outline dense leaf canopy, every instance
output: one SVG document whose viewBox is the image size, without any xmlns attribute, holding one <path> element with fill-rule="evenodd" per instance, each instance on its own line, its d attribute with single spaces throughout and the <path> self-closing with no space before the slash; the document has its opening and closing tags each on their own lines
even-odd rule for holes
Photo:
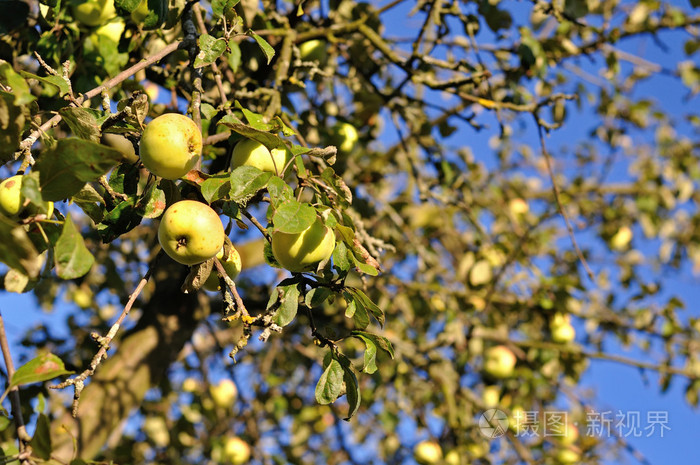
<svg viewBox="0 0 700 465">
<path fill-rule="evenodd" d="M 249 463 L 411 463 L 417 440 L 436 440 L 447 463 L 600 463 L 602 453 L 635 454 L 624 437 L 589 435 L 581 425 L 578 438 L 523 433 L 515 412 L 527 412 L 543 423 L 548 413 L 566 414 L 564 423 L 583 425 L 596 404 L 580 381 L 595 359 L 634 366 L 653 375 L 662 390 L 682 382 L 689 405 L 697 405 L 700 388 L 700 318 L 685 310 L 687 293 L 677 284 L 700 267 L 698 112 L 700 82 L 697 2 L 564 0 L 558 1 L 324 1 L 7 0 L 0 2 L 0 152 L 2 179 L 23 173 L 22 183 L 0 185 L 0 264 L 5 292 L 30 293 L 37 304 L 64 322 L 33 321 L 22 342 L 24 348 L 6 368 L 8 418 L 0 417 L 1 463 L 206 464 Z M 162 254 L 157 235 L 162 212 L 182 198 L 204 202 L 219 214 L 228 237 L 222 259 L 236 247 L 244 266 L 235 281 L 220 275 L 221 293 L 198 289 L 208 276 L 225 271 L 217 258 L 189 268 Z M 141 134 L 153 118 L 171 112 L 188 115 L 202 132 L 204 148 L 195 168 L 176 180 L 152 175 L 139 157 Z M 312 250 L 327 229 L 334 239 L 333 251 L 285 271 L 269 242 L 302 234 L 318 223 L 318 231 L 301 237 Z M 255 140 L 271 168 L 236 164 L 235 145 Z M 486 438 L 482 412 L 495 407 L 511 419 L 511 428 Z M 173 136 L 156 156 L 177 157 Z M 10 195 L 21 196 L 16 212 L 8 209 Z M 611 352 L 611 347 L 630 347 L 632 356 Z"/>
</svg>

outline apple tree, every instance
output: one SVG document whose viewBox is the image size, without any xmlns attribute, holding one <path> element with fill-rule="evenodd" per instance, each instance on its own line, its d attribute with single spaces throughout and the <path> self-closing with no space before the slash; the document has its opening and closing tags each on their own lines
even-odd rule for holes
<svg viewBox="0 0 700 465">
<path fill-rule="evenodd" d="M 0 461 L 13 464 L 366 463 L 599 463 L 604 453 L 642 455 L 622 434 L 592 435 L 584 426 L 597 401 L 588 395 L 590 365 L 604 361 L 634 367 L 664 390 L 681 383 L 687 403 L 697 407 L 700 388 L 700 318 L 686 307 L 689 292 L 677 282 L 700 268 L 697 102 L 700 83 L 697 3 L 602 1 L 384 1 L 3 0 L 0 4 L 0 254 L 4 298 L 21 293 L 46 312 L 18 336 L 5 323 L 23 310 L 1 305 L 0 332 L 6 386 L 0 419 Z M 481 413 L 495 408 L 510 420 L 505 427 L 493 416 L 485 431 Z M 558 428 L 544 421 L 559 413 Z"/>
</svg>

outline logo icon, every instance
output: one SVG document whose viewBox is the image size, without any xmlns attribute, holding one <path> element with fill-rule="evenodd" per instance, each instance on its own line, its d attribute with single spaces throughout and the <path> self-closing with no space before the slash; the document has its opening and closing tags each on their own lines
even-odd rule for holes
<svg viewBox="0 0 700 465">
<path fill-rule="evenodd" d="M 484 412 L 479 419 L 479 428 L 482 435 L 490 439 L 493 439 L 501 437 L 506 433 L 509 423 L 507 416 L 504 412 L 497 409 L 489 409 Z"/>
</svg>

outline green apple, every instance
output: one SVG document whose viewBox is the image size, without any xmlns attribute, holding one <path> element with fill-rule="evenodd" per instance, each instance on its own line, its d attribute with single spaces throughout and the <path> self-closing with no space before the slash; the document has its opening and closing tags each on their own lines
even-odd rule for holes
<svg viewBox="0 0 700 465">
<path fill-rule="evenodd" d="M 196 124 L 189 118 L 183 115 L 175 113 L 167 113 L 152 120 L 146 127 L 142 135 L 139 146 L 140 156 L 145 167 L 152 173 L 165 179 L 176 180 L 190 171 L 198 161 L 202 151 L 202 135 Z"/>
<path fill-rule="evenodd" d="M 340 154 L 349 154 L 356 148 L 359 137 L 358 133 L 355 127 L 349 123 L 345 122 L 338 122 L 332 127 L 333 133 L 332 141 L 337 147 Z"/>
<path fill-rule="evenodd" d="M 292 234 L 276 231 L 272 233 L 271 244 L 273 254 L 278 263 L 288 270 L 294 272 L 299 272 L 312 269 L 318 263 L 329 258 L 332 254 L 335 246 L 335 236 L 332 230 L 324 225 L 319 217 L 313 224 L 301 233 Z"/>
<path fill-rule="evenodd" d="M 6 179 L 0 183 L 0 212 L 6 216 L 13 219 L 25 218 L 36 215 L 39 211 L 37 206 L 29 203 L 21 191 L 24 175 L 16 175 Z M 45 211 L 47 219 L 51 217 L 54 207 L 53 202 L 48 201 L 43 206 L 43 211 Z"/>
<path fill-rule="evenodd" d="M 93 34 L 97 37 L 101 36 L 105 37 L 118 44 L 120 41 L 121 36 L 125 29 L 125 23 L 123 19 L 119 17 L 105 24 L 96 29 Z"/>
<path fill-rule="evenodd" d="M 572 449 L 567 448 L 565 449 L 560 449 L 556 454 L 555 458 L 557 463 L 563 465 L 567 465 L 579 463 L 580 459 L 580 454 L 576 451 Z"/>
<path fill-rule="evenodd" d="M 461 465 L 460 456 L 459 450 L 453 449 L 449 451 L 445 454 L 445 456 L 444 461 L 445 465 Z"/>
<path fill-rule="evenodd" d="M 475 288 L 480 287 L 492 281 L 493 277 L 493 269 L 491 264 L 486 258 L 475 262 L 470 269 L 468 275 L 468 281 L 470 286 Z"/>
<path fill-rule="evenodd" d="M 500 345 L 488 348 L 484 355 L 484 369 L 485 373 L 495 378 L 501 379 L 510 377 L 513 373 L 517 360 L 515 355 L 510 349 L 503 345 Z"/>
<path fill-rule="evenodd" d="M 86 26 L 93 27 L 101 25 L 117 15 L 113 0 L 87 0 L 82 2 L 73 4 L 73 15 L 76 20 Z"/>
<path fill-rule="evenodd" d="M 485 408 L 493 408 L 499 405 L 500 397 L 500 387 L 496 385 L 489 385 L 484 388 L 482 395 L 482 403 Z"/>
<path fill-rule="evenodd" d="M 326 43 L 322 40 L 314 39 L 302 43 L 299 47 L 300 57 L 302 61 L 314 61 L 322 64 L 326 62 L 327 56 Z"/>
<path fill-rule="evenodd" d="M 415 445 L 413 452 L 414 458 L 420 465 L 434 465 L 440 462 L 444 456 L 440 445 L 436 442 L 432 440 L 424 440 Z"/>
<path fill-rule="evenodd" d="M 234 436 L 226 439 L 224 446 L 224 457 L 234 465 L 241 465 L 248 462 L 250 458 L 251 452 L 250 446 L 245 441 L 238 437 Z"/>
<path fill-rule="evenodd" d="M 567 423 L 561 435 L 554 435 L 553 437 L 558 440 L 559 443 L 564 446 L 570 446 L 574 444 L 578 440 L 579 436 L 579 432 L 577 427 L 572 423 Z"/>
<path fill-rule="evenodd" d="M 552 341 L 559 343 L 571 343 L 575 338 L 575 330 L 570 321 L 570 317 L 568 314 L 556 313 L 550 321 L 549 325 Z"/>
<path fill-rule="evenodd" d="M 222 261 L 222 265 L 229 277 L 233 280 L 237 277 L 241 270 L 242 266 L 240 255 L 235 247 L 231 247 L 231 250 L 226 260 L 223 260 L 224 249 L 223 248 L 217 253 L 216 258 Z M 202 287 L 206 290 L 211 291 L 220 291 L 220 285 L 219 276 L 215 267 Z"/>
<path fill-rule="evenodd" d="M 215 405 L 222 408 L 229 408 L 233 406 L 238 393 L 236 385 L 229 379 L 224 379 L 217 384 L 210 387 L 210 393 Z"/>
<path fill-rule="evenodd" d="M 516 406 L 511 409 L 511 415 L 508 427 L 517 435 L 524 433 L 527 429 L 527 414 L 523 407 L 519 406 Z"/>
<path fill-rule="evenodd" d="M 528 213 L 529 209 L 529 205 L 524 199 L 520 198 L 513 198 L 508 203 L 508 207 L 512 215 L 517 217 Z"/>
<path fill-rule="evenodd" d="M 120 134 L 110 133 L 103 132 L 100 142 L 104 145 L 111 147 L 122 153 L 123 161 L 130 163 L 134 163 L 138 161 L 138 157 L 135 152 L 134 145 L 124 136 Z"/>
<path fill-rule="evenodd" d="M 198 201 L 188 200 L 182 200 L 168 207 L 162 217 L 158 230 L 158 240 L 165 253 L 177 262 L 187 265 L 194 265 L 205 261 L 215 256 L 223 246 L 225 238 L 224 228 L 216 212 L 207 205 Z"/>
<path fill-rule="evenodd" d="M 613 250 L 622 251 L 626 249 L 629 245 L 633 237 L 633 232 L 629 226 L 622 226 L 612 237 L 610 241 L 610 245 Z"/>
<path fill-rule="evenodd" d="M 488 443 L 484 442 L 471 442 L 466 445 L 466 450 L 470 458 L 477 459 L 485 457 L 488 453 L 490 449 Z"/>
<path fill-rule="evenodd" d="M 232 153 L 231 170 L 241 166 L 253 166 L 263 171 L 275 173 L 281 173 L 284 169 L 287 159 L 287 153 L 285 149 L 276 148 L 271 151 L 265 146 L 256 140 L 250 139 L 244 139 L 236 144 Z"/>
</svg>

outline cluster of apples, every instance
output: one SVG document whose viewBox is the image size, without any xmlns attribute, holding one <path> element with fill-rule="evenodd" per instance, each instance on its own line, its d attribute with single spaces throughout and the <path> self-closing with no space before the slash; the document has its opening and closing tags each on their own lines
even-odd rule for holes
<svg viewBox="0 0 700 465">
<path fill-rule="evenodd" d="M 224 244 L 226 235 L 218 215 L 211 207 L 201 202 L 192 200 L 182 200 L 171 205 L 164 213 L 158 231 L 159 241 L 165 253 L 178 262 L 187 265 L 195 265 L 215 257 L 223 260 L 223 266 L 233 280 L 241 270 L 240 256 L 235 249 L 224 258 Z M 150 172 L 165 179 L 178 179 L 193 169 L 202 153 L 202 136 L 196 124 L 189 118 L 183 115 L 171 113 L 162 115 L 152 120 L 146 127 L 142 135 L 139 146 L 141 161 Z M 318 217 L 311 226 L 300 233 L 292 234 L 276 231 L 271 234 L 271 243 L 273 255 L 280 265 L 293 272 L 308 270 L 318 263 L 329 258 L 335 246 L 335 236 L 332 230 L 324 225 Z M 234 147 L 231 164 L 232 169 L 242 166 L 252 166 L 260 170 L 282 175 L 289 157 L 285 149 L 275 148 L 271 150 L 255 140 L 245 138 Z M 216 277 L 211 275 L 204 288 L 215 290 L 219 286 Z"/>
</svg>

